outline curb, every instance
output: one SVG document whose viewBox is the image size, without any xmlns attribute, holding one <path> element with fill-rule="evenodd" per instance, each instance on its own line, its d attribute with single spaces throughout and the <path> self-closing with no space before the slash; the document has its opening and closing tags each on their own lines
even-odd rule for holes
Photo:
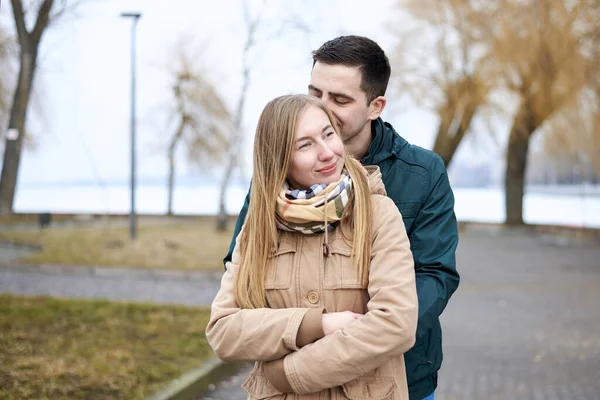
<svg viewBox="0 0 600 400">
<path fill-rule="evenodd" d="M 172 381 L 169 386 L 145 398 L 145 400 L 192 400 L 197 399 L 202 395 L 212 389 L 212 386 L 227 378 L 246 366 L 246 363 L 226 363 L 215 357 L 205 363 L 200 367 L 186 373 L 179 378 Z"/>
</svg>

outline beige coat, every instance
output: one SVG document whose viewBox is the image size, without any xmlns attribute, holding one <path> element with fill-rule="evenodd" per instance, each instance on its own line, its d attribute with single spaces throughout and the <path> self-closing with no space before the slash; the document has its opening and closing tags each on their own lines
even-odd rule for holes
<svg viewBox="0 0 600 400">
<path fill-rule="evenodd" d="M 225 361 L 256 361 L 255 367 L 243 387 L 249 394 L 249 399 L 321 399 L 386 400 L 409 399 L 403 354 L 414 345 L 417 322 L 417 301 L 413 260 L 404 224 L 394 202 L 380 193 L 384 193 L 378 169 L 370 175 L 374 221 L 372 253 L 368 286 L 361 286 L 355 269 L 350 262 L 351 249 L 336 229 L 328 234 L 329 254 L 324 249 L 325 234 L 307 235 L 280 231 L 279 248 L 267 266 L 265 285 L 268 309 L 240 309 L 234 300 L 233 286 L 238 269 L 239 251 L 237 246 L 221 282 L 221 287 L 212 305 L 211 316 L 206 332 L 207 339 L 217 355 Z M 324 337 L 320 314 L 346 310 L 366 314 L 341 330 Z"/>
</svg>

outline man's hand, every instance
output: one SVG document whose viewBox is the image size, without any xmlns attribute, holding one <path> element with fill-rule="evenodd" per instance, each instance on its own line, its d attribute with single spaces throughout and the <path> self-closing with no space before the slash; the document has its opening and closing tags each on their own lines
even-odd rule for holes
<svg viewBox="0 0 600 400">
<path fill-rule="evenodd" d="M 322 315 L 322 324 L 325 335 L 331 334 L 332 333 L 343 328 L 351 323 L 355 320 L 363 316 L 363 314 L 356 313 L 349 311 L 326 313 Z"/>
</svg>

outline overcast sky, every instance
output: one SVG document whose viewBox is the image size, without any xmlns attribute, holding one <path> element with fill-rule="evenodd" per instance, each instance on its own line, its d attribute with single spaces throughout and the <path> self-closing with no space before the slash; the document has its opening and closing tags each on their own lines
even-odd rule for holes
<svg viewBox="0 0 600 400">
<path fill-rule="evenodd" d="M 96 0 L 84 4 L 73 14 L 57 22 L 44 36 L 35 88 L 35 108 L 31 110 L 28 126 L 35 136 L 38 148 L 23 155 L 20 172 L 20 183 L 39 183 L 128 180 L 129 174 L 130 58 L 131 21 L 119 18 L 121 11 L 137 11 L 143 14 L 137 27 L 138 175 L 141 179 L 166 177 L 165 144 L 171 133 L 165 120 L 170 98 L 168 69 L 177 43 L 184 39 L 233 111 L 237 100 L 241 79 L 241 59 L 244 30 L 240 0 L 222 0 L 215 2 L 184 0 Z M 269 37 L 278 24 L 294 15 L 311 28 L 310 34 L 291 32 L 257 43 L 251 54 L 254 64 L 245 115 L 245 165 L 250 166 L 252 136 L 258 116 L 266 102 L 280 94 L 306 92 L 311 66 L 310 52 L 326 41 L 341 34 L 358 34 L 368 36 L 379 42 L 388 53 L 394 45 L 387 26 L 404 22 L 393 10 L 394 0 L 362 1 L 269 1 L 267 5 L 262 38 Z M 431 148 L 437 120 L 428 112 L 393 104 L 392 98 L 384 115 L 408 141 Z M 12 13 L 6 0 L 0 4 L 0 22 L 12 32 Z M 181 164 L 180 174 L 200 173 Z M 255 11 L 261 2 L 250 0 L 251 7 Z M 466 154 L 470 151 L 468 144 L 461 152 Z"/>
</svg>

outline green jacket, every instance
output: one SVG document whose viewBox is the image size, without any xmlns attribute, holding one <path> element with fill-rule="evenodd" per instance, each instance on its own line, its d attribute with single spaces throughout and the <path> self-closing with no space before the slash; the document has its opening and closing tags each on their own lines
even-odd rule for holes
<svg viewBox="0 0 600 400">
<path fill-rule="evenodd" d="M 442 335 L 439 317 L 459 283 L 459 275 L 456 269 L 455 253 L 458 242 L 458 231 L 454 208 L 454 198 L 443 162 L 435 153 L 410 144 L 395 132 L 393 127 L 380 118 L 372 122 L 373 139 L 366 156 L 360 160 L 365 165 L 378 165 L 381 171 L 387 194 L 395 203 L 401 213 L 411 244 L 415 265 L 417 292 L 419 303 L 419 316 L 415 346 L 405 354 L 410 400 L 422 400 L 437 388 L 437 374 L 442 362 Z M 230 261 L 237 236 L 244 222 L 249 202 L 249 194 L 237 219 L 233 238 L 225 262 Z"/>
</svg>

